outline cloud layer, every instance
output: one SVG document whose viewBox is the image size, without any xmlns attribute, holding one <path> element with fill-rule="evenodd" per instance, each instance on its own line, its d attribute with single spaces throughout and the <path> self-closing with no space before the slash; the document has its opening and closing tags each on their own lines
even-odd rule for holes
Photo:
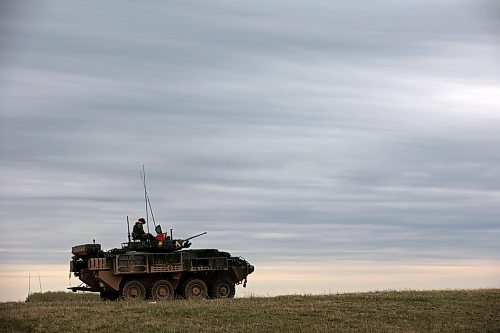
<svg viewBox="0 0 500 333">
<path fill-rule="evenodd" d="M 209 234 L 197 240 L 194 246 L 221 248 L 255 261 L 270 264 L 285 260 L 299 263 L 336 260 L 407 261 L 498 260 L 500 231 L 500 154 L 500 83 L 498 6 L 493 2 L 463 1 L 374 1 L 363 5 L 345 1 L 319 1 L 306 5 L 294 1 L 201 3 L 186 1 L 136 3 L 89 1 L 74 3 L 47 1 L 26 6 L 10 3 L 1 10 L 0 61 L 0 190 L 2 227 L 0 257 L 2 262 L 66 263 L 71 245 L 97 240 L 110 249 L 126 239 L 125 215 L 135 219 L 145 214 L 139 170 L 145 163 L 151 200 L 157 221 L 181 237 L 207 230 Z"/>
</svg>

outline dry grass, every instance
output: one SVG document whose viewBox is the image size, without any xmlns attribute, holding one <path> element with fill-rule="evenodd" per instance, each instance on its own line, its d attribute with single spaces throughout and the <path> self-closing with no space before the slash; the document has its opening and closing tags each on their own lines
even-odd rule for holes
<svg viewBox="0 0 500 333">
<path fill-rule="evenodd" d="M 28 296 L 25 302 L 45 302 L 68 301 L 81 301 L 85 300 L 96 301 L 100 300 L 99 293 L 83 293 L 65 292 L 59 291 L 55 292 L 34 293 Z"/>
<path fill-rule="evenodd" d="M 66 295 L 52 296 L 48 302 L 41 297 L 26 303 L 0 303 L 0 332 L 94 332 L 99 330 L 108 332 L 232 332 L 236 331 L 247 332 L 440 332 L 500 332 L 500 289 L 485 290 L 437 291 L 397 291 L 316 296 L 286 296 L 270 298 L 247 298 L 228 300 L 214 300 L 197 302 L 177 301 L 160 303 L 142 302 L 103 302 L 92 299 L 88 296 L 66 299 Z"/>
</svg>

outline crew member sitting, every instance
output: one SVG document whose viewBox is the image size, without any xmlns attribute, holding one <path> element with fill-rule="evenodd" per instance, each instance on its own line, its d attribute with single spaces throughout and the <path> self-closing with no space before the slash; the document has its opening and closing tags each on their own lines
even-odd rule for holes
<svg viewBox="0 0 500 333">
<path fill-rule="evenodd" d="M 157 234 L 155 238 L 157 241 L 162 242 L 165 240 L 165 236 L 162 232 L 161 226 L 159 225 L 157 225 L 155 229 L 155 230 Z"/>
<path fill-rule="evenodd" d="M 139 218 L 137 222 L 135 224 L 133 228 L 132 236 L 134 241 L 137 240 L 144 241 L 148 241 L 155 240 L 155 238 L 149 233 L 146 234 L 143 228 L 143 226 L 146 222 L 144 218 Z"/>
</svg>

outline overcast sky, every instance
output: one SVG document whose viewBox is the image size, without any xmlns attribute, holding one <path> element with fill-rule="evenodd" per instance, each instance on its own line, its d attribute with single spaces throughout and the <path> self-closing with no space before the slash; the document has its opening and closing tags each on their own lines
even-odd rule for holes
<svg viewBox="0 0 500 333">
<path fill-rule="evenodd" d="M 498 266 L 500 251 L 500 6 L 496 1 L 288 1 L 97 1 L 7 1 L 0 4 L 0 220 L 0 263 L 67 264 L 71 246 L 96 240 L 109 250 L 126 240 L 126 215 L 133 221 L 145 215 L 140 169 L 145 165 L 151 202 L 157 222 L 180 238 L 208 230 L 192 247 L 219 248 L 261 264 L 357 261 L 409 263 L 418 262 L 488 261 Z"/>
</svg>

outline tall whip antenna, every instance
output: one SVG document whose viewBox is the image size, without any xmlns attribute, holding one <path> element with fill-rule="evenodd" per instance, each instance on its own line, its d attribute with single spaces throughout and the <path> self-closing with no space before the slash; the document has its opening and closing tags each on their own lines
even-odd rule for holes
<svg viewBox="0 0 500 333">
<path fill-rule="evenodd" d="M 142 182 L 143 180 L 144 193 L 145 201 L 145 205 L 146 219 L 147 229 L 148 233 L 150 233 L 149 228 L 149 220 L 148 207 L 147 192 L 146 183 L 145 168 L 143 164 L 142 169 L 142 174 L 140 171 Z"/>
<path fill-rule="evenodd" d="M 129 221 L 129 217 L 127 214 L 127 223 L 128 237 L 128 241 L 130 244 L 131 240 L 130 227 Z"/>
<path fill-rule="evenodd" d="M 156 225 L 154 216 L 153 212 L 149 198 L 149 195 L 147 195 L 147 199 L 150 211 L 152 218 L 155 228 L 156 228 Z"/>
<path fill-rule="evenodd" d="M 155 227 L 156 229 L 156 223 L 154 215 L 150 201 L 149 196 L 147 192 L 147 188 L 145 175 L 144 164 L 143 166 L 143 170 L 144 171 L 140 172 L 141 178 L 142 179 L 145 192 L 146 210 L 146 220 L 148 223 L 148 205 L 149 207 L 149 211 L 151 215 Z M 148 233 L 149 231 L 149 225 L 148 227 Z"/>
</svg>

